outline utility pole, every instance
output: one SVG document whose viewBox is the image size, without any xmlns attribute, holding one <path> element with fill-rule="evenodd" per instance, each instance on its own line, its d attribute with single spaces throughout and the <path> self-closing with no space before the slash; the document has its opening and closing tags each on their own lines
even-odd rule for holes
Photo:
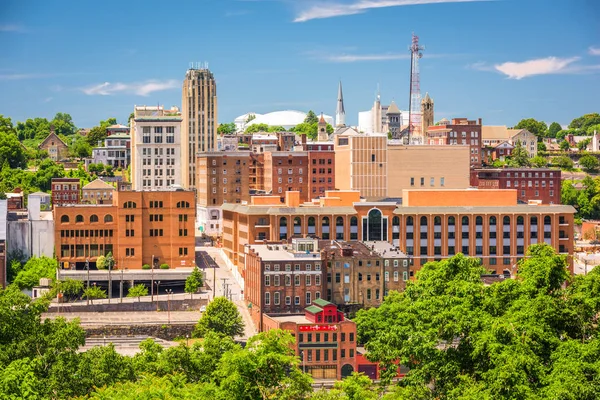
<svg viewBox="0 0 600 400">
<path fill-rule="evenodd" d="M 154 282 L 154 278 L 153 274 L 154 266 L 154 255 L 152 255 L 151 264 L 151 302 L 153 302 L 154 288 L 153 290 Z"/>
<path fill-rule="evenodd" d="M 223 289 L 223 296 L 226 297 L 226 295 L 225 291 L 227 278 L 221 278 L 223 282 L 222 291 Z"/>
<path fill-rule="evenodd" d="M 170 326 L 170 297 L 172 293 L 172 289 L 165 289 L 166 294 L 167 292 L 168 310 L 168 323 Z"/>
<path fill-rule="evenodd" d="M 156 291 L 157 293 L 157 297 L 156 310 L 158 313 L 159 309 L 159 289 L 160 281 L 156 281 L 157 287 Z"/>
<path fill-rule="evenodd" d="M 213 265 L 213 301 L 216 295 L 216 258 Z"/>
<path fill-rule="evenodd" d="M 89 263 L 89 259 L 86 259 L 85 265 L 87 270 L 87 288 L 89 291 L 90 281 L 90 274 L 89 276 L 90 270 Z M 89 296 L 86 296 L 87 301 L 87 305 L 89 305 Z"/>
</svg>

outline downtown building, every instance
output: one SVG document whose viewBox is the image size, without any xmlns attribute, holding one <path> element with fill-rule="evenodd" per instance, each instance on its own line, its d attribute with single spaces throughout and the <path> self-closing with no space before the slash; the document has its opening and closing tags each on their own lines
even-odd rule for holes
<svg viewBox="0 0 600 400">
<path fill-rule="evenodd" d="M 133 190 L 165 190 L 174 186 L 183 186 L 183 180 L 181 135 L 182 117 L 177 106 L 167 110 L 162 106 L 136 106 L 134 110 L 134 117 L 131 121 L 131 181 Z"/>
<path fill-rule="evenodd" d="M 213 73 L 207 68 L 188 69 L 183 82 L 182 91 L 182 151 L 181 155 L 183 188 L 195 188 L 197 176 L 196 165 L 197 154 L 216 151 L 218 146 L 217 137 L 218 115 L 216 83 Z"/>
</svg>

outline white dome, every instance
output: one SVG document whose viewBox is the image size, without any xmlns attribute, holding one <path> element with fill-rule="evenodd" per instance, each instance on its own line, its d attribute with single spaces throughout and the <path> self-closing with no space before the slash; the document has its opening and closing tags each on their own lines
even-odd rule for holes
<svg viewBox="0 0 600 400">
<path fill-rule="evenodd" d="M 305 112 L 293 110 L 287 110 L 283 111 L 276 111 L 261 115 L 257 115 L 255 119 L 249 122 L 246 127 L 256 124 L 265 124 L 271 126 L 281 126 L 287 129 L 289 129 L 299 124 L 304 122 L 307 114 Z M 328 124 L 333 125 L 333 118 L 327 115 L 323 115 Z"/>
</svg>

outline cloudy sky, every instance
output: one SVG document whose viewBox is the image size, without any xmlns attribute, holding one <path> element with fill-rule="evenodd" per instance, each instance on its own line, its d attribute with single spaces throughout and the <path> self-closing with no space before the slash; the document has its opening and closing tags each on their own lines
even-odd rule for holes
<svg viewBox="0 0 600 400">
<path fill-rule="evenodd" d="M 600 112 L 600 1 L 592 0 L 203 0 L 170 2 L 136 1 L 3 1 L 0 16 L 0 113 L 19 121 L 37 116 L 52 117 L 57 111 L 70 113 L 79 127 L 90 127 L 111 116 L 123 123 L 135 105 L 181 105 L 181 82 L 190 63 L 207 63 L 218 79 L 219 122 L 227 122 L 244 113 L 294 109 L 334 114 L 338 81 L 342 79 L 348 123 L 357 124 L 357 112 L 371 108 L 379 84 L 383 103 L 395 100 L 401 109 L 407 109 L 410 69 L 408 48 L 413 31 L 425 47 L 421 65 L 421 91 L 430 93 L 435 102 L 436 119 L 458 117 L 483 118 L 484 123 L 512 125 L 527 117 L 564 124 L 585 113 Z"/>
</svg>

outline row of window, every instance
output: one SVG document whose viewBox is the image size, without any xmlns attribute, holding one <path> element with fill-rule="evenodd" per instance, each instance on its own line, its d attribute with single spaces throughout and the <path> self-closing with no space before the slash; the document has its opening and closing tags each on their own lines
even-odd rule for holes
<svg viewBox="0 0 600 400">
<path fill-rule="evenodd" d="M 143 149 L 142 147 L 142 155 L 145 156 L 152 156 L 152 148 L 148 148 L 144 147 Z M 175 148 L 164 148 L 165 152 L 167 156 L 171 155 L 175 156 Z M 163 154 L 163 148 L 161 147 L 159 148 L 154 148 L 154 155 L 157 156 L 162 156 Z M 152 160 L 147 160 L 150 161 Z"/>
<path fill-rule="evenodd" d="M 440 186 L 444 186 L 445 184 L 445 179 L 444 177 L 440 177 Z M 412 177 L 410 179 L 410 186 L 415 186 L 415 179 L 416 178 Z M 421 177 L 420 180 L 420 186 L 424 186 L 425 184 L 425 177 Z M 432 177 L 430 179 L 430 186 L 435 186 L 435 179 L 436 178 Z"/>
<path fill-rule="evenodd" d="M 155 158 L 154 161 L 154 165 L 157 166 L 161 166 L 164 164 L 168 166 L 174 166 L 175 164 L 175 159 L 173 158 L 165 158 L 167 159 L 159 158 Z M 153 159 L 142 159 L 142 165 L 145 166 L 149 166 L 153 165 L 152 160 Z"/>
<path fill-rule="evenodd" d="M 264 302 L 265 306 L 271 305 L 271 300 L 273 301 L 273 305 L 281 305 L 281 293 L 276 291 L 272 293 L 270 292 L 264 292 Z M 304 306 L 309 307 L 312 303 L 312 292 L 309 291 L 305 293 L 305 302 Z M 294 296 L 294 305 L 301 306 L 301 296 Z M 290 306 L 292 300 L 290 296 L 285 296 L 285 305 Z M 320 292 L 316 291 L 314 299 L 320 299 Z"/>
<path fill-rule="evenodd" d="M 113 237 L 113 229 L 87 230 L 61 230 L 61 237 L 65 238 L 82 237 Z"/>
<path fill-rule="evenodd" d="M 292 265 L 290 264 L 285 264 L 285 271 L 289 273 L 292 269 Z M 273 271 L 277 272 L 280 271 L 280 264 L 274 264 L 273 267 Z M 301 271 L 301 265 L 299 264 L 295 264 L 294 267 L 294 271 Z M 306 271 L 310 271 L 313 269 L 312 268 L 311 264 L 306 264 L 304 270 Z M 320 271 L 321 269 L 321 264 L 319 263 L 315 263 L 315 271 Z M 265 264 L 264 266 L 264 270 L 267 271 L 271 271 L 271 265 L 269 264 Z"/>
<path fill-rule="evenodd" d="M 149 126 L 145 126 L 143 127 L 142 128 L 142 133 L 145 134 L 149 134 L 152 132 L 152 128 L 154 128 L 153 130 L 155 134 L 162 134 L 163 132 L 163 127 L 161 126 L 157 126 L 153 127 Z M 166 126 L 165 128 L 165 132 L 168 133 L 174 133 L 175 131 L 175 126 Z"/>
<path fill-rule="evenodd" d="M 324 159 L 320 159 L 318 160 L 318 164 L 322 165 L 326 164 L 325 161 L 327 161 L 327 164 L 330 165 L 332 164 L 332 159 L 330 158 L 326 160 Z M 312 159 L 312 164 L 315 165 L 317 164 L 317 159 Z"/>
<path fill-rule="evenodd" d="M 273 286 L 281 286 L 280 275 L 266 275 L 264 278 L 264 286 L 271 286 L 271 279 L 272 277 Z M 305 275 L 305 286 L 312 286 L 313 278 L 312 280 L 312 275 Z M 294 275 L 294 286 L 301 286 L 301 275 Z M 284 275 L 285 279 L 285 286 L 291 286 L 292 279 L 292 275 Z M 317 287 L 321 285 L 321 275 L 315 275 L 314 283 Z"/>
<path fill-rule="evenodd" d="M 338 333 L 336 332 L 331 333 L 328 332 L 324 333 L 298 333 L 298 343 L 337 343 L 338 339 Z M 349 342 L 355 342 L 355 336 L 354 332 L 349 332 L 348 335 Z M 341 331 L 340 336 L 340 341 L 345 344 L 346 341 L 346 333 Z"/>
<path fill-rule="evenodd" d="M 475 216 L 475 226 L 483 226 L 483 216 Z M 497 220 L 496 216 L 489 216 L 489 225 L 494 226 L 497 224 Z M 406 226 L 414 226 L 414 218 L 410 215 L 406 220 Z M 530 225 L 538 225 L 538 216 L 530 216 Z M 421 226 L 427 226 L 429 217 L 423 216 L 420 219 Z M 441 226 L 441 216 L 434 216 L 434 226 Z M 469 225 L 469 217 L 464 215 L 461 219 L 462 226 Z M 447 225 L 451 226 L 455 225 L 456 220 L 454 216 L 449 216 Z M 512 219 L 508 216 L 503 216 L 503 225 L 510 225 Z M 516 221 L 517 225 L 524 225 L 524 216 L 517 216 Z M 544 225 L 551 225 L 551 216 L 543 216 Z M 400 220 L 396 215 L 392 221 L 392 225 L 400 225 Z M 559 223 L 562 224 L 566 222 L 564 216 L 559 216 Z"/>
<path fill-rule="evenodd" d="M 65 184 L 61 185 L 59 184 L 55 184 L 54 186 L 54 190 L 59 191 L 61 190 L 66 191 L 70 190 L 77 191 L 79 190 L 79 185 L 77 184 L 71 184 L 73 185 Z M 61 188 L 62 185 L 62 190 Z"/>
<path fill-rule="evenodd" d="M 103 217 L 104 223 L 108 223 L 113 222 L 113 218 L 112 215 L 108 214 Z M 90 217 L 89 222 L 92 223 L 98 223 L 99 219 L 97 215 L 93 214 Z M 75 220 L 76 223 L 83 223 L 84 221 L 84 216 L 82 215 L 76 215 Z M 61 218 L 61 223 L 69 223 L 70 219 L 68 215 L 62 215 Z"/>
<path fill-rule="evenodd" d="M 359 282 L 365 281 L 370 283 L 372 280 L 372 274 L 368 274 L 358 273 L 357 278 Z M 393 271 L 393 281 L 397 283 L 400 279 L 400 271 Z M 348 284 L 351 283 L 350 277 L 350 273 L 344 273 L 344 283 Z M 384 273 L 384 282 L 390 282 L 390 274 L 387 270 Z M 341 283 L 341 273 L 337 272 L 339 273 L 335 273 L 335 283 Z M 404 281 L 408 280 L 408 271 L 402 271 L 402 280 Z M 375 281 L 378 282 L 380 281 L 380 273 L 375 273 Z M 328 274 L 328 282 L 331 282 L 331 274 Z"/>
<path fill-rule="evenodd" d="M 394 259 L 391 264 L 389 258 L 388 260 L 387 258 L 384 262 L 385 267 L 389 267 L 392 264 L 395 268 L 399 267 L 401 263 L 399 259 Z M 366 260 L 363 264 L 363 260 L 358 260 L 358 266 L 361 267 L 365 264 L 368 268 L 372 266 L 372 264 L 371 260 Z M 342 262 L 336 260 L 335 264 L 335 268 L 339 268 L 342 266 Z M 402 263 L 404 267 L 408 267 L 408 260 L 402 260 L 403 262 Z M 343 263 L 343 267 L 346 268 L 350 268 L 350 263 Z M 375 266 L 378 267 L 380 266 L 380 260 L 375 260 Z"/>
<path fill-rule="evenodd" d="M 113 244 L 78 244 L 76 245 L 61 245 L 61 258 L 88 257 L 95 257 L 113 252 Z"/>
<path fill-rule="evenodd" d="M 306 362 L 321 362 L 321 353 L 323 356 L 323 362 L 329 362 L 329 355 L 331 351 L 331 361 L 338 361 L 338 349 L 307 349 L 302 351 L 306 353 Z M 346 349 L 340 349 L 340 358 L 346 358 Z M 349 358 L 354 358 L 354 349 L 349 349 Z M 314 357 L 312 356 L 314 351 Z"/>
</svg>

